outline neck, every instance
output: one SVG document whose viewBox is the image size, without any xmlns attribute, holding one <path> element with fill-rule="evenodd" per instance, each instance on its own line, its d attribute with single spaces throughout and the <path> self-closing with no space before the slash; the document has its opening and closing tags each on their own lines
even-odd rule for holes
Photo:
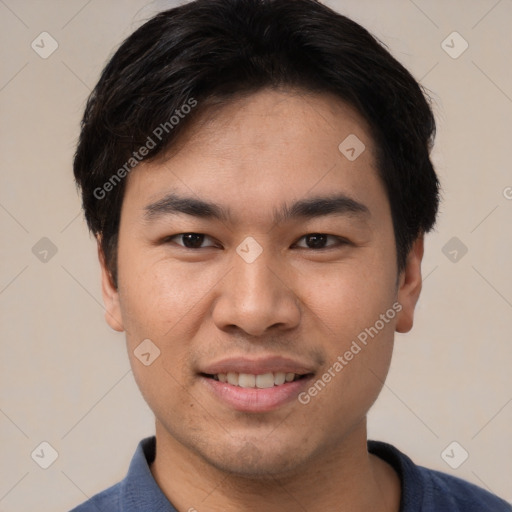
<svg viewBox="0 0 512 512">
<path fill-rule="evenodd" d="M 155 459 L 150 469 L 161 490 L 179 511 L 198 511 L 255 512 L 263 510 L 270 512 L 282 512 L 338 510 L 346 512 L 361 512 L 369 510 L 378 510 L 382 512 L 399 512 L 401 487 L 398 475 L 386 462 L 367 452 L 366 418 L 354 430 L 347 435 L 342 446 L 330 447 L 327 453 L 319 454 L 304 467 L 297 468 L 291 473 L 258 478 L 249 478 L 226 472 L 216 467 L 172 437 L 157 420 L 156 427 L 157 450 Z"/>
</svg>

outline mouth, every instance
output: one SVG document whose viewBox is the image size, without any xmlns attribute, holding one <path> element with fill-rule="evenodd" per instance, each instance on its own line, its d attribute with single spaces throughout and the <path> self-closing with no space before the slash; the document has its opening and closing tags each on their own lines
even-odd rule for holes
<svg viewBox="0 0 512 512">
<path fill-rule="evenodd" d="M 229 409 L 242 412 L 259 413 L 272 411 L 297 402 L 297 397 L 309 384 L 315 374 L 313 366 L 297 362 L 290 359 L 278 357 L 270 357 L 254 360 L 241 357 L 227 359 L 201 369 L 198 375 L 208 394 L 216 402 Z"/>
<path fill-rule="evenodd" d="M 268 389 L 277 386 L 281 386 L 287 383 L 294 382 L 306 378 L 309 374 L 299 374 L 291 372 L 271 372 L 259 374 L 229 372 L 227 373 L 210 374 L 202 373 L 201 375 L 206 378 L 212 379 L 219 382 L 243 388 L 247 388 Z"/>
</svg>

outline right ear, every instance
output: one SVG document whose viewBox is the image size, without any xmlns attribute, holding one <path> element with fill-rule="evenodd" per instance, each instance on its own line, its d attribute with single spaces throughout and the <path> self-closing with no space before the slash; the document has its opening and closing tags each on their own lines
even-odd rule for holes
<svg viewBox="0 0 512 512">
<path fill-rule="evenodd" d="M 99 236 L 97 240 L 98 258 L 100 263 L 101 271 L 102 293 L 105 306 L 105 320 L 111 328 L 119 332 L 123 332 L 124 330 L 120 305 L 119 300 L 119 292 L 114 284 L 113 279 L 109 270 L 107 267 L 104 253 L 101 247 L 101 239 Z"/>
</svg>

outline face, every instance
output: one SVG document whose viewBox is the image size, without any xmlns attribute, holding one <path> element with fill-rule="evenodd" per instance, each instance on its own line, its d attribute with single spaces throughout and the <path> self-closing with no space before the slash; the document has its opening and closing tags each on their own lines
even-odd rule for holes
<svg viewBox="0 0 512 512">
<path fill-rule="evenodd" d="M 395 244 L 389 202 L 375 168 L 374 148 L 367 125 L 355 111 L 333 96 L 263 91 L 223 107 L 192 129 L 178 149 L 164 161 L 138 165 L 128 178 L 121 214 L 118 251 L 118 290 L 113 287 L 103 263 L 103 290 L 109 324 L 125 333 L 134 376 L 157 421 L 157 436 L 215 467 L 248 476 L 290 473 L 341 450 L 348 434 L 364 427 L 366 414 L 380 392 L 390 364 L 395 330 L 405 332 L 411 328 L 414 308 L 421 286 L 422 238 L 413 246 L 405 271 L 397 276 Z M 160 355 L 146 366 L 137 356 L 139 344 L 148 338 L 143 352 Z M 364 144 L 364 151 L 352 141 L 343 152 L 338 147 L 348 136 L 355 136 Z M 155 356 L 144 356 L 147 363 Z"/>
</svg>

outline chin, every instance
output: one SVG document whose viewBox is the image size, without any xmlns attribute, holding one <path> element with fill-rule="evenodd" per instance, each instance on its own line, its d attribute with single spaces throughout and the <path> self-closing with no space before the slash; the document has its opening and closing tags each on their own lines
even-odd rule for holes
<svg viewBox="0 0 512 512">
<path fill-rule="evenodd" d="M 241 478 L 257 480 L 273 480 L 277 477 L 281 477 L 295 473 L 306 461 L 306 455 L 300 453 L 296 446 L 287 446 L 282 443 L 277 447 L 270 443 L 265 439 L 246 441 L 218 446 L 214 453 L 201 453 L 202 457 L 211 465 L 222 471 Z"/>
</svg>

